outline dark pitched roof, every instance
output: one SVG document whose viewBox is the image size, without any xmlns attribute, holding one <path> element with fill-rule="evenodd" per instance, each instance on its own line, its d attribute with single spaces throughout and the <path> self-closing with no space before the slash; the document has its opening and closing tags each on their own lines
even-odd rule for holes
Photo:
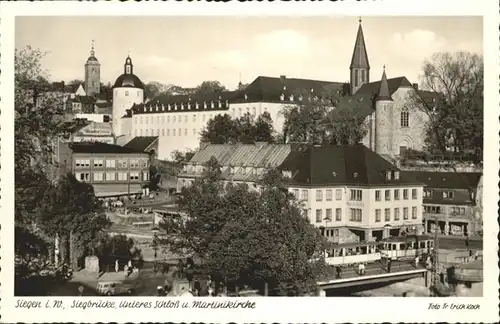
<svg viewBox="0 0 500 324">
<path fill-rule="evenodd" d="M 383 74 L 380 83 L 380 87 L 378 95 L 376 99 L 377 101 L 382 100 L 390 100 L 392 101 L 391 95 L 389 93 L 389 88 L 385 70 L 385 65 L 384 67 Z"/>
<path fill-rule="evenodd" d="M 482 175 L 482 173 L 478 172 L 442 172 L 420 171 L 406 171 L 407 174 L 421 182 L 425 183 L 426 187 L 430 189 L 462 189 L 467 190 L 471 188 L 477 188 Z"/>
<path fill-rule="evenodd" d="M 305 79 L 287 78 L 283 76 L 278 78 L 272 77 L 259 76 L 249 85 L 244 90 L 228 91 L 218 93 L 195 95 L 197 94 L 173 95 L 161 95 L 154 98 L 145 104 L 137 105 L 133 108 L 134 114 L 166 112 L 190 111 L 213 110 L 227 110 L 230 103 L 253 102 L 278 102 L 289 101 L 291 96 L 302 90 L 314 93 L 317 97 L 326 92 L 342 90 L 345 83 L 338 82 L 324 81 Z M 204 103 L 208 105 L 204 109 Z M 284 95 L 283 100 L 280 95 Z"/>
<path fill-rule="evenodd" d="M 146 152 L 139 150 L 133 148 L 110 144 L 99 142 L 79 142 L 70 144 L 70 147 L 74 153 L 84 153 L 88 154 L 97 153 L 97 154 L 106 153 L 125 154 L 132 153 L 142 153 L 147 154 Z"/>
<path fill-rule="evenodd" d="M 281 170 L 291 171 L 292 174 L 291 183 L 301 185 L 342 185 L 344 184 L 366 186 L 375 185 L 391 185 L 417 183 L 414 179 L 401 173 L 399 180 L 386 180 L 386 171 L 398 171 L 397 167 L 393 165 L 377 154 L 361 144 L 343 146 L 327 145 L 318 146 L 304 145 L 299 145 L 293 148 L 292 151 L 280 167 Z"/>
<path fill-rule="evenodd" d="M 344 85 L 343 82 L 322 81 L 318 80 L 291 78 L 287 78 L 286 76 L 276 77 L 259 76 L 243 90 L 238 92 L 238 95 L 235 101 L 238 102 L 245 101 L 256 102 L 260 101 L 271 102 L 278 102 L 282 101 L 280 97 L 284 94 L 284 100 L 289 100 L 290 95 L 294 95 L 301 91 L 311 92 L 319 96 L 323 93 L 334 90 L 341 90 Z"/>
<path fill-rule="evenodd" d="M 132 108 L 134 114 L 155 113 L 161 112 L 164 113 L 174 113 L 182 111 L 223 111 L 228 110 L 229 104 L 229 100 L 235 98 L 235 91 L 227 91 L 223 92 L 203 95 L 161 95 L 156 97 L 144 104 L 134 105 Z"/>
<path fill-rule="evenodd" d="M 377 98 L 380 91 L 381 81 L 374 82 L 366 83 L 352 96 L 347 96 L 341 99 L 337 105 L 333 113 L 337 111 L 347 111 L 350 113 L 355 114 L 363 118 L 372 114 L 374 110 L 375 99 Z M 401 87 L 412 86 L 406 77 L 399 77 L 395 78 L 387 79 L 387 89 L 390 96 L 398 89 Z"/>
<path fill-rule="evenodd" d="M 350 68 L 365 68 L 369 69 L 370 67 L 365 43 L 361 21 L 360 21 L 356 38 L 353 54 L 352 56 Z"/>
<path fill-rule="evenodd" d="M 123 147 L 128 148 L 140 151 L 144 151 L 149 147 L 156 141 L 158 140 L 158 136 L 139 136 L 135 137 L 126 144 Z"/>
<path fill-rule="evenodd" d="M 388 89 L 389 95 L 391 95 L 401 87 L 413 87 L 409 80 L 405 76 L 387 79 Z M 381 86 L 381 81 L 377 81 L 363 84 L 356 93 L 365 94 L 378 94 Z"/>
</svg>

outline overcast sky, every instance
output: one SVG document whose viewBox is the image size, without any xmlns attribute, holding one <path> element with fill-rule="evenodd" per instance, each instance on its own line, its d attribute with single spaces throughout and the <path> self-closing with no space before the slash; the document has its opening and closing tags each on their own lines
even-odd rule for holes
<svg viewBox="0 0 500 324">
<path fill-rule="evenodd" d="M 84 79 L 84 65 L 90 51 L 91 43 L 94 38 L 96 55 L 101 64 L 101 78 L 104 83 L 113 82 L 123 71 L 124 60 L 129 53 L 133 61 L 135 74 L 145 83 L 152 81 L 192 88 L 205 80 L 217 80 L 231 89 L 236 87 L 240 77 L 245 84 L 260 76 L 282 76 L 344 82 L 349 80 L 349 66 L 358 26 L 358 17 L 247 17 L 243 18 L 219 17 L 16 17 L 16 48 L 30 46 L 48 52 L 42 65 L 49 72 L 51 81 Z M 406 76 L 411 82 L 418 82 L 422 62 L 435 52 L 464 50 L 479 53 L 483 52 L 483 30 L 481 17 L 363 17 L 362 23 L 371 67 L 371 81 L 379 80 L 385 63 L 388 77 Z"/>
</svg>

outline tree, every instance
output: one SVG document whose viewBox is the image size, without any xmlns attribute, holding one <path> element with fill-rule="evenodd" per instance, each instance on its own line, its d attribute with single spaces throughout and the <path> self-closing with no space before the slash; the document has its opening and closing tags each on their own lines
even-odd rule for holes
<svg viewBox="0 0 500 324">
<path fill-rule="evenodd" d="M 241 143 L 267 142 L 269 143 L 274 142 L 274 130 L 271 117 L 268 112 L 265 112 L 256 119 L 249 113 L 247 113 L 239 118 L 233 119 L 228 114 L 222 115 L 217 115 L 212 119 L 209 120 L 206 127 L 201 131 L 201 142 L 214 144 Z"/>
<path fill-rule="evenodd" d="M 435 54 L 423 63 L 423 75 L 421 81 L 421 87 L 434 92 L 438 94 L 437 108 L 424 101 L 422 97 L 417 94 L 410 97 L 412 108 L 424 112 L 429 120 L 426 129 L 426 143 L 429 150 L 438 150 L 445 156 L 450 147 L 456 152 L 476 152 L 481 155 L 483 147 L 483 102 L 484 74 L 483 57 L 477 54 L 462 52 L 452 53 L 444 52 Z"/>
<path fill-rule="evenodd" d="M 238 142 L 239 137 L 234 120 L 227 114 L 222 115 L 217 115 L 213 118 L 209 120 L 206 126 L 201 133 L 201 142 L 216 144 L 222 144 L 227 143 Z"/>
<path fill-rule="evenodd" d="M 221 167 L 213 157 L 205 166 L 204 176 L 196 180 L 192 186 L 183 189 L 178 202 L 180 208 L 186 215 L 186 220 L 174 223 L 170 219 L 161 224 L 177 234 L 169 243 L 168 247 L 176 246 L 177 250 L 194 253 L 202 259 L 204 270 L 223 278 L 240 286 L 247 285 L 261 288 L 264 282 L 268 283 L 272 295 L 302 295 L 316 289 L 316 282 L 324 269 L 324 261 L 310 262 L 313 256 L 324 249 L 324 240 L 320 233 L 304 219 L 300 210 L 300 206 L 284 186 L 285 181 L 278 170 L 270 170 L 261 181 L 262 190 L 249 190 L 247 185 L 224 185 L 221 176 Z"/>
<path fill-rule="evenodd" d="M 434 92 L 438 100 L 431 105 L 422 98 L 417 92 L 410 96 L 410 106 L 413 111 L 423 112 L 427 116 L 426 133 L 426 145 L 428 151 L 437 152 L 446 157 L 452 152 L 461 154 L 473 152 L 476 162 L 482 162 L 483 140 L 484 135 L 483 124 L 483 109 L 484 67 L 482 55 L 466 52 L 451 53 L 447 52 L 435 53 L 430 59 L 424 61 L 422 69 L 423 73 L 421 81 L 421 88 Z M 482 207 L 477 195 L 478 190 L 459 170 L 459 160 L 454 160 L 452 156 L 447 162 L 446 166 L 459 174 L 463 183 L 467 186 L 470 201 L 476 202 L 474 211 L 467 217 L 477 223 L 482 214 Z"/>
<path fill-rule="evenodd" d="M 93 187 L 89 184 L 80 182 L 71 174 L 66 174 L 57 183 L 48 188 L 40 204 L 38 217 L 40 226 L 44 229 L 44 232 L 54 237 L 59 237 L 63 243 L 62 250 L 63 261 L 69 260 L 75 266 L 77 257 L 75 252 L 79 251 L 83 254 L 87 253 L 89 254 L 94 253 L 98 238 L 104 229 L 111 224 L 103 212 L 101 204 L 95 195 Z M 64 252 L 67 250 L 64 243 L 69 242 L 69 254 Z"/>
<path fill-rule="evenodd" d="M 206 95 L 217 94 L 222 92 L 227 91 L 226 87 L 222 85 L 219 81 L 205 81 L 200 84 L 200 85 L 196 87 L 196 89 L 195 93 L 198 95 L 202 95 L 202 96 Z"/>
<path fill-rule="evenodd" d="M 185 163 L 189 162 L 190 159 L 194 156 L 195 152 L 196 151 L 191 150 L 187 150 L 183 152 L 179 150 L 174 150 L 171 154 L 173 162 L 178 165 L 182 165 Z"/>
<path fill-rule="evenodd" d="M 326 143 L 342 145 L 358 143 L 367 134 L 367 129 L 364 118 L 356 113 L 356 109 L 349 109 L 350 107 L 337 107 L 344 94 L 342 89 L 325 87 L 318 96 L 313 93 L 304 91 L 299 91 L 293 95 L 296 102 L 286 107 L 284 111 L 285 122 L 284 126 L 285 130 L 285 139 L 289 142 L 295 142 L 319 144 Z"/>
</svg>

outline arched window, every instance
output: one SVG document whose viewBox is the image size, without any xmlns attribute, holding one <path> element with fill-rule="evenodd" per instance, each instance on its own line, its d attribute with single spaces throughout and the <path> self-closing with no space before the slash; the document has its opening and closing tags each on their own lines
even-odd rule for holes
<svg viewBox="0 0 500 324">
<path fill-rule="evenodd" d="M 406 128 L 409 127 L 409 112 L 407 110 L 403 110 L 401 113 L 401 126 L 402 128 Z"/>
</svg>

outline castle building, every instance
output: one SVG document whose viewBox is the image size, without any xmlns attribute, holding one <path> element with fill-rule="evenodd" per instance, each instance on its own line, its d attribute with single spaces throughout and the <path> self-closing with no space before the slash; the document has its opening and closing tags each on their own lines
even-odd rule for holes
<svg viewBox="0 0 500 324">
<path fill-rule="evenodd" d="M 197 178 L 203 175 L 204 165 L 211 157 L 215 157 L 222 167 L 221 178 L 226 182 L 247 184 L 249 189 L 260 190 L 259 182 L 265 172 L 273 167 L 281 170 L 286 179 L 287 188 L 302 204 L 303 215 L 331 241 L 338 242 L 368 241 L 408 233 L 419 234 L 423 232 L 422 218 L 424 213 L 422 204 L 424 183 L 415 179 L 412 174 L 401 171 L 395 166 L 362 144 L 344 146 L 328 145 L 276 144 L 257 143 L 253 144 L 212 144 L 203 146 L 191 159 L 178 176 L 178 191 L 189 185 Z"/>
<path fill-rule="evenodd" d="M 85 86 L 85 91 L 87 96 L 94 96 L 100 93 L 100 64 L 98 60 L 95 55 L 94 45 L 94 41 L 92 41 L 92 45 L 89 58 L 85 64 L 85 78 L 84 82 Z"/>
<path fill-rule="evenodd" d="M 122 142 L 129 142 L 132 132 L 130 127 L 130 123 L 127 123 L 127 119 L 122 117 L 126 116 L 128 110 L 137 104 L 142 104 L 144 101 L 144 85 L 140 79 L 133 73 L 133 64 L 129 55 L 125 60 L 124 69 L 124 73 L 117 78 L 113 87 L 113 94 L 112 115 L 113 127 L 116 137 L 123 136 L 128 137 Z"/>
<path fill-rule="evenodd" d="M 370 82 L 370 65 L 362 25 L 360 20 L 350 65 L 350 83 L 279 77 L 259 76 L 243 90 L 230 91 L 205 95 L 189 94 L 173 96 L 158 96 L 144 104 L 144 85 L 133 73 L 131 59 L 127 58 L 125 72 L 116 80 L 113 96 L 113 121 L 115 132 L 126 137 L 124 143 L 135 136 L 159 136 L 158 159 L 170 159 L 172 151 L 179 150 L 198 149 L 200 134 L 209 120 L 218 115 L 227 114 L 236 119 L 247 113 L 256 116 L 268 112 L 272 117 L 274 129 L 282 134 L 284 122 L 283 109 L 307 99 L 297 95 L 300 90 L 311 93 L 310 98 L 321 100 L 333 90 L 342 92 L 344 96 L 333 109 L 337 111 L 345 110 L 350 114 L 356 114 L 364 120 L 368 131 L 362 142 L 365 146 L 385 157 L 393 158 L 403 154 L 407 150 L 422 150 L 424 146 L 424 132 L 428 117 L 422 109 L 415 109 L 410 98 L 418 95 L 429 105 L 436 105 L 437 94 L 421 91 L 405 77 L 387 78 L 385 67 L 380 81 Z"/>
</svg>

